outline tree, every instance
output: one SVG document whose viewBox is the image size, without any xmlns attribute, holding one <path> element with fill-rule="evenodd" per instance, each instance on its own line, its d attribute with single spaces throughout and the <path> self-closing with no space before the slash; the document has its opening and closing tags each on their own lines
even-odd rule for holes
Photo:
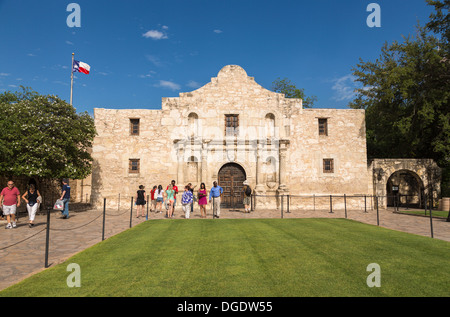
<svg viewBox="0 0 450 317">
<path fill-rule="evenodd" d="M 303 108 L 312 108 L 317 100 L 316 96 L 307 97 L 304 92 L 304 89 L 300 89 L 295 86 L 289 79 L 285 78 L 283 79 L 277 78 L 272 84 L 271 90 L 275 92 L 285 94 L 285 98 L 298 98 L 303 100 Z"/>
<path fill-rule="evenodd" d="M 6 92 L 0 95 L 0 111 L 2 115 L 0 119 L 0 175 L 11 176 L 24 176 L 54 179 L 63 178 L 82 179 L 91 174 L 92 158 L 88 151 L 92 144 L 96 132 L 93 118 L 86 112 L 77 114 L 75 108 L 55 95 L 40 95 L 29 88 L 22 87 L 22 92 Z"/>
<path fill-rule="evenodd" d="M 443 57 L 443 51 L 438 49 L 438 41 L 434 37 L 427 35 L 423 28 L 419 28 L 417 38 L 405 38 L 404 43 L 395 42 L 391 45 L 385 44 L 382 49 L 382 55 L 374 62 L 361 62 L 352 70 L 354 74 L 364 87 L 357 89 L 357 96 L 349 107 L 366 110 L 366 117 L 368 152 L 369 157 L 408 157 L 419 158 L 424 157 L 433 158 L 440 166 L 447 166 L 450 155 L 450 113 L 449 109 L 450 89 L 448 82 L 444 79 L 449 73 L 449 62 L 442 63 Z"/>
<path fill-rule="evenodd" d="M 450 0 L 444 0 L 444 2 L 433 0 L 427 0 L 427 4 L 434 6 L 436 12 L 430 15 L 430 21 L 426 24 L 427 28 L 436 34 L 441 35 L 441 40 L 445 46 L 447 44 L 447 50 L 450 43 L 450 17 L 449 13 L 450 7 Z M 448 11 L 445 14 L 444 10 Z"/>
<path fill-rule="evenodd" d="M 389 45 L 385 43 L 382 48 L 380 57 L 374 62 L 365 62 L 361 60 L 353 69 L 353 73 L 363 87 L 357 90 L 357 96 L 354 101 L 349 104 L 350 108 L 366 109 L 367 148 L 369 157 L 380 157 L 397 158 L 401 157 L 424 158 L 432 158 L 443 168 L 442 195 L 450 195 L 450 70 L 449 47 L 449 17 L 448 10 L 450 6 L 450 0 L 440 1 L 427 0 L 429 4 L 435 6 L 436 12 L 431 14 L 429 23 L 425 27 L 417 26 L 416 36 L 404 38 L 403 43 L 395 42 Z"/>
</svg>

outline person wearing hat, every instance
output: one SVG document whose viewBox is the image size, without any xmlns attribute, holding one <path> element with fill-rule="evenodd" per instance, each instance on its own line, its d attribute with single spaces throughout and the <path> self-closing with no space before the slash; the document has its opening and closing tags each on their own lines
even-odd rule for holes
<svg viewBox="0 0 450 317">
<path fill-rule="evenodd" d="M 246 212 L 250 213 L 251 209 L 250 207 L 251 205 L 251 197 L 252 191 L 249 185 L 247 180 L 243 182 L 244 187 L 243 188 L 244 196 L 243 203 L 245 207 L 245 212 L 248 213 Z"/>
<path fill-rule="evenodd" d="M 68 179 L 63 179 L 62 183 L 63 183 L 62 189 L 62 193 L 60 199 L 61 200 L 63 201 L 64 205 L 64 210 L 62 211 L 63 219 L 68 219 L 69 217 L 69 209 L 70 191 L 70 187 L 68 184 Z"/>
</svg>

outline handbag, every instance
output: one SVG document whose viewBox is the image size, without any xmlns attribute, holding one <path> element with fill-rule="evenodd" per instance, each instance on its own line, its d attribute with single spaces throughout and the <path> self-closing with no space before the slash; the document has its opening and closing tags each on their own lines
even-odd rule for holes
<svg viewBox="0 0 450 317">
<path fill-rule="evenodd" d="M 64 202 L 62 200 L 58 199 L 58 201 L 57 199 L 54 205 L 54 208 L 52 209 L 58 210 L 62 210 L 60 211 L 64 210 Z"/>
</svg>

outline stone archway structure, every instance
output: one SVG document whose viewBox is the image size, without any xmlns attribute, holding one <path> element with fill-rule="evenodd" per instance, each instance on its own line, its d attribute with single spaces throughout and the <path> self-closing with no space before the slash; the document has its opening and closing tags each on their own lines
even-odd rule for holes
<svg viewBox="0 0 450 317">
<path fill-rule="evenodd" d="M 393 175 L 398 179 L 405 175 L 415 178 L 420 187 L 419 192 L 423 193 L 424 197 L 430 197 L 434 206 L 440 194 L 441 170 L 437 164 L 431 159 L 374 159 L 368 162 L 369 168 L 372 172 L 373 178 L 373 194 L 379 197 L 379 206 L 385 208 L 388 206 L 388 184 L 392 184 Z M 400 179 L 394 182 L 401 182 Z"/>
</svg>

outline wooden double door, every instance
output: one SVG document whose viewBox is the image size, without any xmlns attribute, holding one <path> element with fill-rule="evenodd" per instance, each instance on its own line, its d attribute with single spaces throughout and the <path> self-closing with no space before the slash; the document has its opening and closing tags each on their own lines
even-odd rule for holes
<svg viewBox="0 0 450 317">
<path fill-rule="evenodd" d="M 221 203 L 221 207 L 226 208 L 244 208 L 243 201 L 244 196 L 243 193 L 243 183 L 246 179 L 246 174 L 244 170 L 240 165 L 233 163 L 228 163 L 221 168 L 218 174 L 218 183 L 223 189 L 223 193 Z"/>
</svg>

